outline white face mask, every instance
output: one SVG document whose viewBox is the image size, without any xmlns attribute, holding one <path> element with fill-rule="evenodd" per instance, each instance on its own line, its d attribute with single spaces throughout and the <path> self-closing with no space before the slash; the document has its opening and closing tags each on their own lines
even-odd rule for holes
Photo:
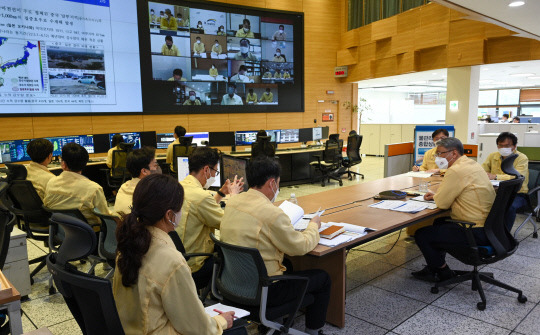
<svg viewBox="0 0 540 335">
<path fill-rule="evenodd" d="M 215 69 L 215 67 L 216 66 L 212 65 L 212 69 Z"/>
<path fill-rule="evenodd" d="M 218 47 L 219 45 L 219 43 L 215 43 L 215 46 Z"/>
<path fill-rule="evenodd" d="M 249 48 L 247 47 L 241 47 L 240 50 L 242 54 L 247 54 L 249 50 Z"/>
<path fill-rule="evenodd" d="M 199 44 L 202 42 L 199 40 L 197 40 L 196 43 Z"/>
<path fill-rule="evenodd" d="M 285 31 L 280 29 L 279 32 L 281 34 L 285 33 L 283 32 Z"/>
<path fill-rule="evenodd" d="M 506 157 L 512 154 L 513 153 L 513 149 L 511 148 L 499 148 L 498 151 L 499 152 L 501 156 Z"/>
<path fill-rule="evenodd" d="M 215 178 L 215 176 L 211 176 L 211 171 L 210 174 L 209 178 L 207 178 L 206 182 L 203 188 L 206 189 L 208 189 L 215 181 L 216 176 Z"/>
<path fill-rule="evenodd" d="M 192 101 L 195 101 L 196 97 L 192 95 L 193 96 L 191 96 L 188 98 Z"/>
<path fill-rule="evenodd" d="M 276 55 L 278 57 L 280 57 L 281 53 L 277 52 Z"/>
<path fill-rule="evenodd" d="M 202 28 L 202 24 L 200 24 L 199 23 L 198 28 Z"/>
<path fill-rule="evenodd" d="M 181 211 L 174 213 L 174 221 L 170 220 L 169 221 L 173 226 L 174 229 L 176 229 L 179 225 L 181 217 Z"/>
<path fill-rule="evenodd" d="M 447 169 L 449 164 L 446 158 L 442 157 L 435 157 L 435 162 L 439 169 Z"/>
<path fill-rule="evenodd" d="M 273 197 L 271 201 L 272 203 L 276 201 L 277 198 L 280 191 L 278 186 L 277 188 L 277 182 L 275 182 L 276 184 L 276 190 Z M 272 189 L 273 191 L 273 188 Z"/>
<path fill-rule="evenodd" d="M 246 34 L 249 30 L 249 28 L 243 28 L 244 32 L 246 32 Z"/>
</svg>

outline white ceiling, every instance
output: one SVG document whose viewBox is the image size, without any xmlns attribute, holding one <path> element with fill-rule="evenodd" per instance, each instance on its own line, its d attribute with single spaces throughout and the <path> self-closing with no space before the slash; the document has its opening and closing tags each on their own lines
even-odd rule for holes
<svg viewBox="0 0 540 335">
<path fill-rule="evenodd" d="M 525 61 L 519 62 L 480 65 L 480 89 L 505 88 L 540 87 L 540 61 Z M 408 92 L 442 92 L 446 91 L 446 85 L 447 69 L 434 70 L 381 78 L 365 80 L 358 82 L 358 88 L 377 88 L 378 90 Z"/>
<path fill-rule="evenodd" d="M 540 13 L 540 0 L 526 0 L 524 5 L 517 7 L 509 7 L 508 4 L 513 0 L 431 0 L 433 1 L 461 12 L 468 14 L 470 19 L 493 23 L 519 33 L 520 36 L 534 38 L 540 40 L 540 20 L 538 17 Z"/>
</svg>

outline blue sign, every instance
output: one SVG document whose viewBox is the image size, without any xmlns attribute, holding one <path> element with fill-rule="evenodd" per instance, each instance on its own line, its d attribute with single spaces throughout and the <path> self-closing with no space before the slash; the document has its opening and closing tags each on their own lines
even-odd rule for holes
<svg viewBox="0 0 540 335">
<path fill-rule="evenodd" d="M 449 133 L 450 137 L 454 137 L 455 129 L 453 125 L 420 125 L 415 127 L 414 146 L 414 161 L 416 165 L 421 165 L 425 153 L 436 145 L 433 143 L 432 134 L 436 129 L 446 129 Z"/>
</svg>

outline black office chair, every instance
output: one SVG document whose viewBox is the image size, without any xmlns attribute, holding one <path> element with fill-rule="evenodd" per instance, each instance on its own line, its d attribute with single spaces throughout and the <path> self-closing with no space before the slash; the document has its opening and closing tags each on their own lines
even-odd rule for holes
<svg viewBox="0 0 540 335">
<path fill-rule="evenodd" d="M 196 142 L 195 144 L 189 144 L 185 145 L 179 144 L 174 144 L 173 147 L 173 159 L 172 170 L 177 172 L 178 170 L 178 157 L 190 157 L 193 152 L 197 146 Z"/>
<path fill-rule="evenodd" d="M 533 226 L 533 238 L 538 238 L 537 226 L 535 221 L 540 222 L 540 165 L 536 164 L 536 165 L 529 164 L 529 178 L 528 187 L 529 191 L 526 195 L 526 199 L 527 205 L 522 212 L 526 214 L 527 218 L 521 223 L 514 233 L 514 237 L 516 237 L 518 233 L 525 224 L 529 221 Z"/>
<path fill-rule="evenodd" d="M 10 241 L 10 236 L 13 229 L 17 221 L 17 219 L 15 215 L 9 211 L 4 209 L 0 208 L 0 269 L 3 269 L 7 255 L 9 247 Z M 0 182 L 0 199 L 7 192 L 8 188 L 8 184 L 4 182 Z"/>
<path fill-rule="evenodd" d="M 182 145 L 187 146 L 191 145 L 193 140 L 193 136 L 183 136 L 179 137 L 179 144 Z"/>
<path fill-rule="evenodd" d="M 454 271 L 457 276 L 435 284 L 431 289 L 431 293 L 438 293 L 440 287 L 472 280 L 472 289 L 478 291 L 481 299 L 477 304 L 478 310 L 484 310 L 486 306 L 486 300 L 481 281 L 518 293 L 518 299 L 519 303 L 525 303 L 527 299 L 520 290 L 494 279 L 493 273 L 479 272 L 478 266 L 497 262 L 508 257 L 516 251 L 519 244 L 511 234 L 505 222 L 505 216 L 510 206 L 521 187 L 524 179 L 514 168 L 512 164 L 518 155 L 514 154 L 503 160 L 502 169 L 506 174 L 518 176 L 514 179 L 500 182 L 495 200 L 484 224 L 484 230 L 491 245 L 477 245 L 472 232 L 473 223 L 456 220 L 449 220 L 449 222 L 457 223 L 467 236 L 468 245 L 442 244 L 438 246 L 463 263 L 474 267 L 472 271 Z"/>
<path fill-rule="evenodd" d="M 251 157 L 252 159 L 259 156 L 268 157 L 274 157 L 277 146 L 275 142 L 270 142 L 271 136 L 259 136 L 256 142 L 251 143 Z"/>
<path fill-rule="evenodd" d="M 101 219 L 101 228 L 99 236 L 98 245 L 98 254 L 101 258 L 106 260 L 107 262 L 112 268 L 107 274 L 105 278 L 109 279 L 114 275 L 117 246 L 116 234 L 115 234 L 117 225 L 119 221 L 118 217 L 101 213 L 98 209 L 94 208 L 94 214 Z"/>
<path fill-rule="evenodd" d="M 41 199 L 30 181 L 26 180 L 26 169 L 23 165 L 10 164 L 9 168 L 12 173 L 8 179 L 10 180 L 7 195 L 11 204 L 10 211 L 14 213 L 18 220 L 18 227 L 26 233 L 27 237 L 44 243 L 45 247 L 49 247 L 49 214 L 41 208 L 43 204 Z M 31 272 L 30 277 L 31 284 L 34 284 L 34 276 L 46 265 L 45 261 L 46 255 L 29 260 L 29 264 L 39 263 L 37 267 Z"/>
<path fill-rule="evenodd" d="M 361 135 L 353 135 L 348 137 L 347 148 L 347 158 L 343 160 L 342 165 L 348 170 L 346 171 L 349 180 L 352 180 L 353 175 L 357 175 L 364 179 L 364 175 L 360 173 L 349 170 L 353 166 L 360 164 L 362 160 L 360 153 L 360 147 L 362 142 L 363 136 Z"/>
<path fill-rule="evenodd" d="M 291 327 L 294 317 L 300 308 L 310 305 L 314 302 L 313 294 L 306 294 L 309 278 L 290 275 L 268 276 L 265 265 L 258 249 L 236 246 L 220 241 L 211 233 L 210 238 L 215 242 L 217 255 L 212 282 L 212 292 L 215 297 L 227 304 L 239 307 L 250 312 L 249 318 L 257 320 L 270 329 L 269 334 L 276 330 L 286 334 L 306 334 Z M 303 286 L 298 292 L 298 296 L 290 302 L 279 306 L 271 307 L 267 306 L 268 294 L 268 288 L 273 282 L 282 280 L 293 280 L 303 282 Z M 274 321 L 284 316 L 289 316 L 284 325 Z"/>
<path fill-rule="evenodd" d="M 111 177 L 116 183 L 123 183 L 128 176 L 130 176 L 126 166 L 127 158 L 129 151 L 120 149 L 121 150 L 113 150 L 112 156 Z"/>
<path fill-rule="evenodd" d="M 65 238 L 57 253 L 53 253 L 47 257 L 47 268 L 54 278 L 54 282 L 84 334 L 89 335 L 124 334 L 115 303 L 110 280 L 86 274 L 79 271 L 68 262 L 88 257 L 95 249 L 97 242 L 95 233 L 87 223 L 70 216 L 56 213 L 51 216 L 51 222 L 61 227 L 65 234 Z"/>
<path fill-rule="evenodd" d="M 344 185 L 341 179 L 341 172 L 342 157 L 338 142 L 330 141 L 325 142 L 325 149 L 323 153 L 323 160 L 320 155 L 313 155 L 318 160 L 310 162 L 310 165 L 314 167 L 316 171 L 320 172 L 320 177 L 316 177 L 311 181 L 313 182 L 320 178 L 321 182 L 321 186 L 325 187 L 325 181 L 326 179 L 329 183 L 331 179 L 338 181 L 340 186 Z"/>
</svg>

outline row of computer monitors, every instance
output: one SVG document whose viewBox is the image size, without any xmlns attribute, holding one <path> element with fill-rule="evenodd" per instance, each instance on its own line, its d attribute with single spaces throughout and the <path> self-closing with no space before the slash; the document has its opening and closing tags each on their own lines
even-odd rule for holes
<svg viewBox="0 0 540 335">
<path fill-rule="evenodd" d="M 256 141 L 257 131 L 239 131 L 235 132 L 198 132 L 188 133 L 184 136 L 194 137 L 192 142 L 200 146 L 207 143 L 211 146 L 222 146 L 249 145 Z M 73 142 L 77 143 L 86 148 L 89 153 L 106 153 L 112 146 L 112 138 L 116 133 L 108 134 L 82 135 L 55 137 L 49 137 L 45 138 L 54 143 L 53 156 L 60 156 L 62 147 L 67 143 Z M 316 127 L 314 128 L 267 130 L 267 135 L 271 137 L 271 142 L 282 143 L 290 143 L 314 141 L 328 138 L 329 131 L 328 127 Z M 175 140 L 172 133 L 157 133 L 153 131 L 147 132 L 136 132 L 120 133 L 123 137 L 125 143 L 134 143 L 134 150 L 144 146 L 148 146 L 160 149 L 164 149 Z M 0 163 L 27 161 L 31 160 L 27 153 L 26 148 L 31 139 L 25 139 L 23 140 L 13 140 L 0 142 Z"/>
</svg>

